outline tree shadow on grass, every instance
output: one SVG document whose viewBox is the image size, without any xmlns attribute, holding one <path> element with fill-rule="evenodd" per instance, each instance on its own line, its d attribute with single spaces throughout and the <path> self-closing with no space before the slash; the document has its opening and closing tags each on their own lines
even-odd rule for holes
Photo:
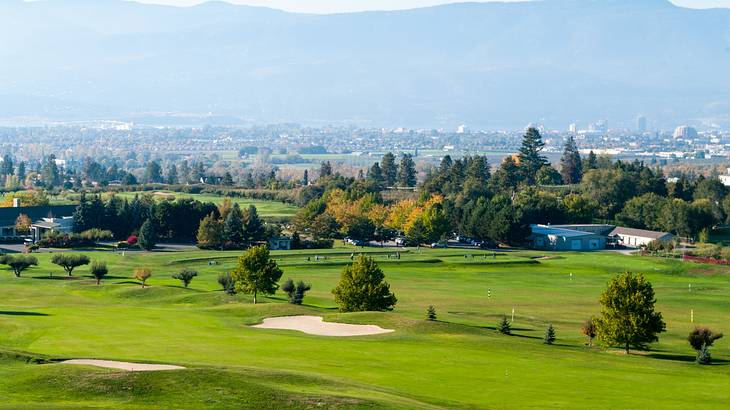
<svg viewBox="0 0 730 410">
<path fill-rule="evenodd" d="M 37 312 L 19 311 L 0 311 L 0 315 L 13 316 L 50 316 L 49 314 Z"/>
<path fill-rule="evenodd" d="M 84 279 L 81 277 L 73 276 L 57 275 L 51 276 L 45 275 L 47 276 L 35 276 L 31 277 L 32 279 L 47 280 L 56 280 L 60 281 L 75 280 L 79 280 Z"/>
<path fill-rule="evenodd" d="M 650 353 L 645 356 L 655 359 L 684 362 L 695 362 L 697 356 L 691 355 L 676 354 L 658 353 Z M 717 359 L 713 358 L 710 365 L 726 365 L 730 364 L 730 360 L 722 359 Z"/>
</svg>

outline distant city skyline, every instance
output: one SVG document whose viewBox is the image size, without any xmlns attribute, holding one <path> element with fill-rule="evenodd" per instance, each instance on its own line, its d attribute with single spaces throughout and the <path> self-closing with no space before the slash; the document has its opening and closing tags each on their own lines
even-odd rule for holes
<svg viewBox="0 0 730 410">
<path fill-rule="evenodd" d="M 275 8 L 294 12 L 315 13 L 329 13 L 352 12 L 372 10 L 392 10 L 425 7 L 453 3 L 462 3 L 470 0 L 310 0 L 306 1 L 298 0 L 224 0 L 230 3 Z M 730 0 L 669 0 L 679 6 L 691 8 L 711 8 L 715 7 L 730 8 Z M 177 6 L 191 6 L 205 2 L 208 0 L 131 0 L 146 3 L 150 3 Z M 478 2 L 506 1 L 510 2 L 526 0 L 482 0 Z"/>
</svg>

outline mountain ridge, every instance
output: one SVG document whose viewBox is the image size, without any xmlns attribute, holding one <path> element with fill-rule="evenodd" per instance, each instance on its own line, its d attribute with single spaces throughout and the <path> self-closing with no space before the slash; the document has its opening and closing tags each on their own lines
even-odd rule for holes
<svg viewBox="0 0 730 410">
<path fill-rule="evenodd" d="M 665 0 L 636 3 L 626 0 L 553 0 L 501 3 L 460 3 L 409 10 L 313 15 L 219 2 L 184 8 L 108 0 L 81 9 L 70 7 L 69 0 L 0 3 L 0 58 L 7 63 L 0 66 L 0 113 L 66 119 L 106 117 L 125 118 L 149 112 L 165 111 L 234 116 L 250 122 L 297 121 L 308 124 L 347 123 L 381 126 L 450 127 L 463 123 L 481 127 L 517 127 L 533 121 L 556 127 L 606 118 L 613 124 L 629 124 L 639 113 L 664 126 L 687 122 L 700 124 L 723 123 L 730 102 L 730 84 L 723 77 L 730 67 L 730 9 L 695 10 L 678 7 Z M 26 95 L 34 101 L 53 100 L 48 106 L 20 112 L 12 107 L 13 96 Z M 84 108 L 58 111 L 58 100 Z M 96 105 L 106 108 L 95 113 L 88 109 Z"/>
</svg>

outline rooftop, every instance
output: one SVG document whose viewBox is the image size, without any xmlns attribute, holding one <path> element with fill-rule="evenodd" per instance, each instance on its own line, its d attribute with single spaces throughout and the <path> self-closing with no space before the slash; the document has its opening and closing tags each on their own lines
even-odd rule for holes
<svg viewBox="0 0 730 410">
<path fill-rule="evenodd" d="M 631 228 L 621 227 L 617 227 L 611 231 L 610 236 L 619 235 L 624 235 L 640 237 L 655 239 L 661 238 L 672 234 L 665 232 L 661 232 L 646 230 Z"/>
<path fill-rule="evenodd" d="M 533 225 L 531 226 L 533 234 L 550 235 L 560 236 L 567 237 L 578 237 L 596 235 L 596 234 L 589 232 L 575 230 L 555 227 L 543 225 Z"/>
</svg>

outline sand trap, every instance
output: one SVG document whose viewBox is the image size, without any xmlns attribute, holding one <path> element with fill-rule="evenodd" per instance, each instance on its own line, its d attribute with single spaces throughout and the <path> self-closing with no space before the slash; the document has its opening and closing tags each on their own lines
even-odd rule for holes
<svg viewBox="0 0 730 410">
<path fill-rule="evenodd" d="M 324 322 L 322 317 L 314 316 L 289 316 L 287 317 L 277 317 L 264 319 L 263 323 L 252 327 L 256 328 L 290 330 L 295 330 L 314 335 L 325 336 L 343 337 L 373 335 L 394 332 L 394 330 L 388 329 L 384 329 L 376 325 L 360 325 Z"/>
<path fill-rule="evenodd" d="M 96 366 L 106 368 L 123 370 L 136 372 L 151 371 L 157 371 L 178 370 L 185 369 L 184 367 L 172 365 L 145 364 L 125 362 L 101 360 L 83 359 L 74 359 L 60 362 L 64 364 Z"/>
</svg>

